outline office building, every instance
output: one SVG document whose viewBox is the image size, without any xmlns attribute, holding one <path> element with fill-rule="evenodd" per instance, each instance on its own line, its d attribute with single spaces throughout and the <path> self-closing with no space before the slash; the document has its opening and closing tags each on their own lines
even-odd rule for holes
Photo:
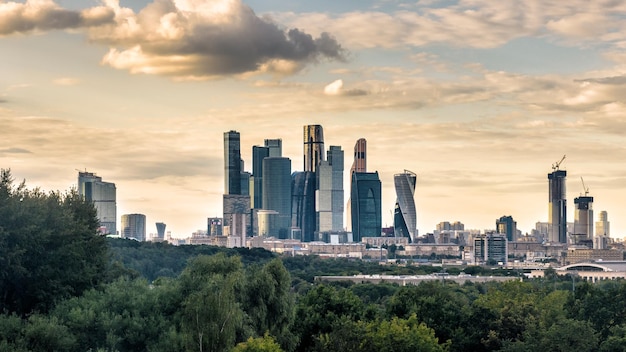
<svg viewBox="0 0 626 352">
<path fill-rule="evenodd" d="M 121 233 L 123 238 L 135 239 L 139 241 L 146 241 L 146 216 L 142 214 L 124 214 L 121 218 Z"/>
<path fill-rule="evenodd" d="M 381 183 L 377 172 L 371 173 L 366 173 L 354 172 L 352 176 L 351 203 L 353 242 L 359 242 L 364 237 L 379 237 L 382 231 L 381 194 Z"/>
<path fill-rule="evenodd" d="M 271 230 L 269 235 L 283 239 L 288 238 L 291 227 L 291 209 L 292 205 L 291 182 L 291 159 L 282 157 L 268 157 L 263 160 L 263 191 L 262 208 L 265 210 L 272 210 L 278 212 L 278 214 L 270 225 Z"/>
<path fill-rule="evenodd" d="M 566 170 L 559 170 L 557 165 L 555 170 L 551 173 L 548 174 L 549 188 L 549 214 L 548 221 L 549 225 L 548 230 L 548 241 L 552 243 L 567 243 L 567 218 L 566 195 Z"/>
<path fill-rule="evenodd" d="M 253 146 L 252 152 L 252 156 L 253 164 L 251 181 L 250 194 L 252 202 L 252 208 L 257 209 L 262 208 L 262 196 L 263 192 L 262 187 L 263 175 L 262 177 L 263 165 L 263 159 L 264 159 L 270 156 L 270 148 L 267 147 Z"/>
<path fill-rule="evenodd" d="M 598 215 L 598 220 L 595 224 L 595 235 L 598 236 L 605 236 L 610 237 L 610 223 L 608 220 L 608 215 L 607 211 L 600 211 Z"/>
<path fill-rule="evenodd" d="M 223 218 L 214 217 L 212 218 L 208 218 L 207 221 L 207 235 L 210 236 L 223 236 Z"/>
<path fill-rule="evenodd" d="M 250 224 L 250 196 L 248 195 L 225 194 L 223 197 L 223 210 L 222 229 L 223 233 L 227 231 L 231 232 L 230 227 L 235 220 L 241 220 L 241 217 L 234 218 L 241 214 L 246 222 L 246 228 L 249 228 Z"/>
<path fill-rule="evenodd" d="M 166 224 L 162 222 L 156 222 L 157 234 L 157 236 L 156 241 L 157 241 L 161 242 L 165 240 L 165 236 Z"/>
<path fill-rule="evenodd" d="M 330 146 L 327 155 L 327 159 L 320 162 L 316 175 L 318 188 L 317 193 L 317 232 L 339 231 L 343 231 L 344 197 L 343 181 L 344 163 L 344 153 L 340 146 Z"/>
<path fill-rule="evenodd" d="M 225 187 L 224 194 L 240 195 L 242 194 L 241 185 L 242 187 L 241 175 L 243 170 L 242 165 L 240 145 L 240 133 L 232 130 L 224 133 L 224 175 Z"/>
<path fill-rule="evenodd" d="M 394 212 L 394 235 L 397 237 L 408 237 L 410 244 L 415 240 L 417 233 L 417 228 L 416 209 L 414 197 L 417 175 L 411 171 L 405 170 L 403 173 L 394 175 L 394 182 L 396 194 L 397 197 Z"/>
<path fill-rule="evenodd" d="M 367 172 L 367 160 L 366 155 L 367 143 L 364 138 L 360 138 L 356 143 L 354 147 L 353 159 L 353 163 L 350 170 L 349 178 L 350 182 L 349 186 L 350 191 L 352 188 L 352 174 L 356 172 Z M 352 222 L 351 218 L 352 214 L 351 207 L 351 195 L 350 195 L 347 202 L 346 209 L 346 227 L 348 231 L 352 231 Z"/>
<path fill-rule="evenodd" d="M 439 223 L 436 225 L 436 232 L 451 231 L 464 231 L 464 224 L 459 221 L 454 221 L 456 222 L 451 223 L 448 221 L 444 221 Z"/>
<path fill-rule="evenodd" d="M 593 240 L 593 233 L 594 228 L 593 215 L 593 197 L 589 196 L 581 196 L 574 199 L 575 210 L 574 229 L 573 234 L 578 238 L 582 240 Z"/>
<path fill-rule="evenodd" d="M 507 239 L 504 234 L 483 234 L 474 238 L 474 259 L 477 264 L 494 264 L 501 263 L 506 264 L 508 256 Z"/>
<path fill-rule="evenodd" d="M 292 229 L 296 229 L 300 233 L 302 242 L 310 242 L 314 240 L 314 236 L 316 229 L 316 218 L 315 199 L 316 177 L 314 172 L 294 172 L 292 176 Z"/>
<path fill-rule="evenodd" d="M 115 234 L 117 230 L 116 223 L 117 216 L 116 209 L 116 187 L 114 183 L 102 181 L 102 178 L 93 173 L 84 171 L 78 173 L 78 189 L 79 195 L 88 201 L 93 203 L 97 213 L 97 217 L 100 223 L 102 233 Z"/>
<path fill-rule="evenodd" d="M 324 161 L 325 152 L 324 143 L 323 130 L 321 125 L 305 125 L 304 128 L 304 171 L 316 172 L 320 161 Z"/>
<path fill-rule="evenodd" d="M 269 157 L 282 157 L 282 139 L 265 139 L 264 142 L 264 146 L 268 148 L 269 152 Z"/>
<path fill-rule="evenodd" d="M 496 220 L 496 230 L 498 234 L 502 234 L 506 236 L 507 240 L 510 242 L 516 241 L 517 233 L 517 223 L 513 220 L 512 216 L 503 216 Z"/>
</svg>

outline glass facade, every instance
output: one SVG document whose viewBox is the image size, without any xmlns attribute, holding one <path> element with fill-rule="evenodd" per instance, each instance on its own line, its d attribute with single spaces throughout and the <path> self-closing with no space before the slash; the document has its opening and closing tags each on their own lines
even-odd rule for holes
<svg viewBox="0 0 626 352">
<path fill-rule="evenodd" d="M 381 206 L 381 183 L 377 172 L 371 173 L 360 173 L 356 172 L 352 174 L 351 202 L 353 242 L 359 242 L 364 237 L 379 237 L 382 231 Z"/>
<path fill-rule="evenodd" d="M 292 176 L 292 229 L 299 229 L 302 242 L 309 242 L 313 241 L 316 228 L 315 195 L 315 189 L 316 181 L 314 172 L 294 172 Z"/>
<path fill-rule="evenodd" d="M 224 194 L 230 194 L 237 195 L 242 194 L 241 185 L 242 163 L 240 149 L 240 133 L 232 130 L 224 133 L 224 160 L 225 164 L 224 169 L 225 173 L 224 174 L 225 187 Z"/>
<path fill-rule="evenodd" d="M 146 241 L 146 216 L 142 214 L 124 214 L 121 218 L 121 231 L 122 237 L 135 239 L 139 241 Z"/>
<path fill-rule="evenodd" d="M 549 174 L 548 173 L 549 187 L 549 216 L 548 241 L 555 243 L 567 243 L 567 230 L 566 185 L 566 171 L 562 170 L 557 170 Z"/>
<path fill-rule="evenodd" d="M 574 231 L 574 235 L 583 235 L 583 237 L 588 240 L 593 240 L 593 229 L 594 225 L 593 220 L 593 197 L 587 196 L 581 196 L 574 199 L 575 208 Z"/>
<path fill-rule="evenodd" d="M 320 161 L 324 160 L 324 143 L 323 130 L 321 125 L 306 125 L 304 128 L 304 134 L 303 138 L 304 144 L 304 171 L 316 172 Z"/>
<path fill-rule="evenodd" d="M 278 212 L 278 216 L 272 217 L 271 229 L 278 229 L 279 234 L 279 238 L 288 238 L 291 227 L 291 162 L 290 158 L 276 157 L 263 158 L 263 191 L 262 208 L 265 210 L 272 210 Z"/>
<path fill-rule="evenodd" d="M 253 176 L 251 181 L 252 185 L 250 194 L 252 198 L 252 206 L 254 209 L 258 209 L 262 208 L 262 198 L 263 190 L 262 186 L 263 174 L 263 159 L 264 159 L 270 156 L 270 148 L 267 147 L 253 146 L 252 152 L 253 166 L 252 174 Z"/>
<path fill-rule="evenodd" d="M 394 232 L 396 237 L 407 237 L 411 243 L 415 240 L 417 228 L 416 225 L 416 209 L 414 197 L 417 175 L 411 171 L 405 170 L 404 173 L 394 175 L 394 182 L 396 194 L 396 203 L 394 211 Z"/>
<path fill-rule="evenodd" d="M 327 160 L 320 162 L 316 175 L 318 188 L 316 200 L 317 220 L 317 232 L 336 231 L 343 231 L 344 194 L 343 185 L 344 157 L 343 150 L 338 146 L 330 146 L 327 156 Z"/>
</svg>

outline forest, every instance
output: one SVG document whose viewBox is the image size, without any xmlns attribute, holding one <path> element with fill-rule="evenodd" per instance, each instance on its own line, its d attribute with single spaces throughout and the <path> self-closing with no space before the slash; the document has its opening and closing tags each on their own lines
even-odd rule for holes
<svg viewBox="0 0 626 352">
<path fill-rule="evenodd" d="M 142 243 L 130 240 L 110 239 L 97 235 L 98 223 L 93 205 L 86 203 L 73 191 L 62 193 L 28 189 L 24 182 L 16 184 L 8 170 L 0 171 L 0 351 L 531 351 L 623 351 L 626 344 L 626 281 L 612 281 L 590 284 L 571 277 L 561 277 L 549 269 L 543 279 L 461 285 L 443 280 L 426 282 L 413 286 L 382 284 L 322 283 L 314 280 L 315 275 L 390 274 L 422 274 L 442 269 L 426 266 L 384 266 L 366 261 L 321 259 L 317 257 L 281 257 L 261 249 L 230 249 L 205 246 L 173 246 L 162 243 Z M 466 267 L 465 272 L 482 273 L 486 268 Z M 491 272 L 500 275 L 516 275 L 507 271 Z"/>
</svg>

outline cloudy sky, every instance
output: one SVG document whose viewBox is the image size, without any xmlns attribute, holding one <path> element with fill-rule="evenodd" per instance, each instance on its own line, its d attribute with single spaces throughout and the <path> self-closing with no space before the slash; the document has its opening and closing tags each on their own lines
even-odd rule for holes
<svg viewBox="0 0 626 352">
<path fill-rule="evenodd" d="M 243 160 L 250 171 L 252 145 L 261 145 L 266 138 L 283 138 L 283 155 L 292 159 L 292 171 L 302 170 L 302 125 L 322 124 L 327 145 L 340 145 L 346 153 L 346 170 L 350 167 L 353 146 L 358 138 L 368 139 L 368 171 L 378 171 L 383 183 L 383 224 L 390 225 L 394 202 L 393 175 L 407 169 L 418 173 L 416 196 L 419 233 L 431 232 L 439 221 L 460 221 L 473 229 L 495 228 L 495 218 L 511 214 L 525 233 L 538 221 L 547 221 L 547 174 L 555 162 L 568 155 L 562 166 L 568 173 L 568 219 L 573 222 L 573 199 L 583 192 L 581 176 L 595 198 L 594 211 L 608 210 L 613 238 L 626 235 L 623 202 L 626 197 L 626 1 L 598 0 L 543 1 L 439 0 L 406 1 L 384 0 L 341 1 L 215 0 L 48 0 L 0 1 L 0 168 L 10 168 L 17 179 L 26 179 L 28 186 L 61 191 L 76 185 L 77 169 L 94 172 L 117 185 L 118 215 L 137 212 L 148 215 L 148 232 L 157 232 L 153 222 L 163 221 L 177 238 L 206 227 L 206 217 L 220 216 L 223 190 L 223 131 L 241 131 Z"/>
</svg>

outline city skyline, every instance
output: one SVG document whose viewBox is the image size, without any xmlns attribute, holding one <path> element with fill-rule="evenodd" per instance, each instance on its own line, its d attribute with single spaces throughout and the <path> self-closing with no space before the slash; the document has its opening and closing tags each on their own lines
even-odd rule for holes
<svg viewBox="0 0 626 352">
<path fill-rule="evenodd" d="M 221 216 L 224 188 L 223 133 L 232 129 L 241 133 L 241 155 L 247 171 L 252 171 L 252 147 L 268 139 L 282 139 L 282 154 L 292 160 L 292 171 L 302 171 L 302 125 L 323 125 L 325 146 L 340 146 L 349 154 L 358 138 L 367 139 L 368 172 L 378 171 L 382 185 L 382 226 L 392 226 L 395 197 L 393 175 L 408 169 L 417 173 L 415 196 L 419 234 L 431 232 L 440 221 L 460 221 L 473 229 L 494 229 L 494 219 L 511 214 L 521 232 L 529 232 L 537 221 L 548 222 L 547 174 L 564 153 L 567 157 L 560 169 L 567 171 L 567 220 L 574 220 L 574 199 L 585 193 L 579 177 L 584 177 L 596 214 L 607 210 L 613 238 L 626 235 L 621 199 L 626 198 L 625 142 L 626 43 L 626 2 L 592 3 L 580 0 L 556 5 L 536 0 L 501 3 L 486 1 L 366 1 L 355 3 L 313 2 L 172 0 L 162 7 L 151 1 L 0 1 L 0 165 L 29 187 L 63 191 L 76 186 L 76 169 L 91 171 L 117 187 L 117 214 L 146 213 L 149 232 L 157 232 L 152 224 L 162 220 L 177 238 L 206 227 L 207 218 Z M 344 176 L 346 194 L 350 162 L 346 161 Z"/>
</svg>

